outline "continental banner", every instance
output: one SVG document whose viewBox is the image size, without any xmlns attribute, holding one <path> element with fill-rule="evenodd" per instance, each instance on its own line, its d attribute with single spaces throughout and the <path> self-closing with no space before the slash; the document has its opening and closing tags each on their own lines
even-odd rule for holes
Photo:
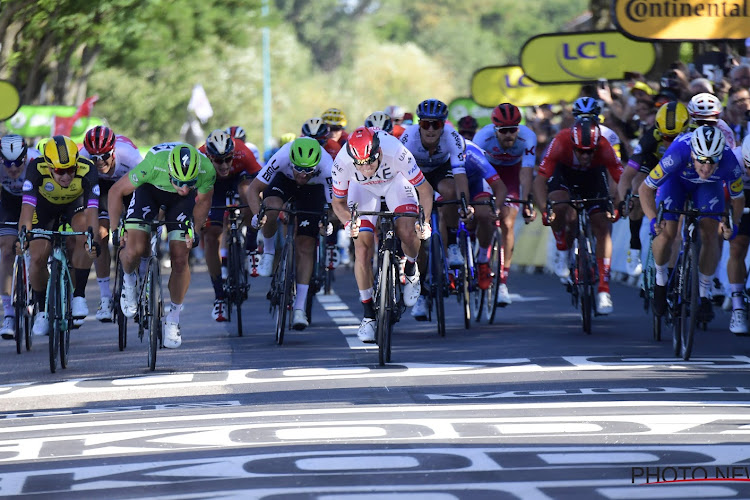
<svg viewBox="0 0 750 500">
<path fill-rule="evenodd" d="M 459 119 L 465 116 L 470 115 L 476 119 L 480 128 L 491 122 L 491 115 L 493 108 L 481 106 L 472 99 L 468 97 L 455 98 L 448 106 L 449 110 L 449 119 L 457 129 Z"/>
<path fill-rule="evenodd" d="M 20 106 L 20 96 L 16 87 L 11 83 L 5 80 L 0 80 L 0 121 L 5 120 L 13 116 L 18 110 Z"/>
<path fill-rule="evenodd" d="M 473 100 L 482 106 L 493 108 L 500 103 L 509 102 L 517 106 L 536 106 L 544 104 L 556 104 L 561 101 L 568 102 L 574 101 L 579 95 L 582 85 L 569 83 L 564 84 L 540 85 L 534 82 L 526 76 L 520 66 L 493 66 L 479 69 L 474 73 L 471 83 L 471 91 Z"/>
<path fill-rule="evenodd" d="M 532 37 L 522 47 L 520 56 L 521 66 L 526 77 L 538 83 L 564 83 L 593 81 L 603 77 L 609 80 L 623 80 L 625 72 L 638 72 L 644 74 L 651 70 L 656 58 L 654 46 L 650 43 L 636 41 L 628 38 L 616 31 L 598 31 L 596 32 L 545 34 Z"/>
<path fill-rule="evenodd" d="M 5 121 L 8 132 L 18 134 L 27 137 L 46 137 L 52 134 L 55 116 L 70 117 L 74 115 L 77 109 L 75 106 L 66 106 L 58 105 L 52 106 L 31 105 L 20 107 L 10 120 Z M 82 137 L 87 129 L 97 125 L 104 125 L 102 119 L 95 117 L 86 117 L 76 120 L 70 137 L 80 143 L 77 139 Z"/>
<path fill-rule="evenodd" d="M 750 0 L 613 0 L 613 18 L 619 30 L 629 37 L 642 40 L 689 41 L 729 39 L 744 39 L 750 36 Z"/>
</svg>

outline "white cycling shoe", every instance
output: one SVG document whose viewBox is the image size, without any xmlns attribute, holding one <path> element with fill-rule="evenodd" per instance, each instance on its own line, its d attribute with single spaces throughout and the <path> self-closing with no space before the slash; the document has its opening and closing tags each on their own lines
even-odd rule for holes
<svg viewBox="0 0 750 500">
<path fill-rule="evenodd" d="M 163 345 L 165 348 L 174 349 L 180 347 L 182 341 L 180 329 L 179 324 L 170 321 L 166 321 L 164 325 L 164 332 Z"/>
</svg>

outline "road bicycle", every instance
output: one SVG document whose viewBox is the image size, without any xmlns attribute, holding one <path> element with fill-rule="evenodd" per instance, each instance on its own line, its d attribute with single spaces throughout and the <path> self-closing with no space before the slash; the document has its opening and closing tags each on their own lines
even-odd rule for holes
<svg viewBox="0 0 750 500">
<path fill-rule="evenodd" d="M 33 343 L 32 328 L 32 320 L 36 312 L 32 294 L 30 276 L 30 255 L 28 250 L 25 250 L 22 255 L 16 255 L 14 260 L 11 289 L 12 297 L 11 297 L 15 315 L 14 320 L 14 337 L 17 353 L 20 354 L 24 345 L 28 352 L 31 348 Z M 26 232 L 25 225 L 22 229 L 22 233 Z"/>
<path fill-rule="evenodd" d="M 328 243 L 328 236 L 325 234 L 319 234 L 316 243 L 315 260 L 307 294 L 305 305 L 305 312 L 307 317 L 308 323 L 312 324 L 312 309 L 314 296 L 323 290 L 325 294 L 330 294 L 332 289 L 333 274 L 338 261 L 338 252 L 336 246 Z M 328 214 L 329 210 L 329 205 L 325 204 L 323 210 L 323 215 L 321 221 L 321 226 L 327 229 L 329 222 Z"/>
<path fill-rule="evenodd" d="M 439 337 L 444 337 L 446 333 L 445 328 L 445 299 L 450 293 L 450 285 L 448 279 L 448 266 L 446 260 L 442 237 L 439 230 L 439 203 L 445 203 L 436 201 L 433 205 L 430 222 L 432 229 L 432 234 L 429 240 L 427 273 L 425 277 L 425 288 L 429 291 L 428 310 L 428 319 L 432 321 L 432 312 L 434 306 Z"/>
<path fill-rule="evenodd" d="M 378 356 L 380 367 L 391 361 L 391 351 L 393 327 L 400 319 L 406 307 L 403 301 L 403 286 L 399 277 L 400 273 L 400 264 L 398 256 L 400 248 L 400 243 L 396 233 L 395 220 L 400 217 L 410 217 L 417 218 L 421 226 L 424 224 L 425 216 L 421 205 L 418 214 L 410 213 L 396 213 L 389 211 L 358 211 L 358 204 L 354 202 L 350 208 L 351 220 L 356 221 L 361 216 L 377 216 L 379 229 L 378 254 L 377 272 L 375 277 L 373 298 L 376 312 L 376 342 L 378 346 Z"/>
<path fill-rule="evenodd" d="M 70 231 L 64 230 L 66 224 L 62 223 L 59 230 L 32 229 L 28 231 L 22 228 L 20 246 L 25 249 L 25 243 L 29 235 L 49 238 L 52 246 L 50 258 L 50 269 L 46 292 L 46 304 L 45 309 L 49 324 L 49 360 L 51 373 L 55 373 L 57 369 L 57 359 L 59 354 L 60 365 L 63 369 L 67 368 L 69 359 L 70 332 L 73 328 L 72 304 L 73 287 L 65 242 L 68 237 L 87 236 L 87 244 L 90 249 L 93 244 L 93 230 L 90 226 L 87 231 Z"/>
</svg>

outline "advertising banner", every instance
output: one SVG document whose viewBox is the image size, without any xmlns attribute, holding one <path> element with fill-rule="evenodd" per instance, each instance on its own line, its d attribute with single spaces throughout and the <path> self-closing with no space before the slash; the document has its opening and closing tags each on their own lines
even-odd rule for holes
<svg viewBox="0 0 750 500">
<path fill-rule="evenodd" d="M 456 128 L 459 119 L 465 116 L 470 115 L 476 119 L 480 128 L 490 123 L 491 121 L 491 114 L 494 108 L 484 107 L 478 104 L 472 99 L 468 97 L 456 98 L 448 104 L 449 110 L 449 119 L 454 125 Z"/>
<path fill-rule="evenodd" d="M 532 37 L 522 47 L 520 56 L 521 66 L 526 77 L 538 83 L 562 83 L 594 81 L 603 78 L 610 80 L 624 80 L 624 72 L 638 72 L 644 74 L 651 70 L 656 58 L 654 46 L 650 43 L 633 40 L 616 31 L 598 31 L 594 32 L 545 34 Z"/>
<path fill-rule="evenodd" d="M 73 106 L 21 106 L 15 114 L 10 120 L 4 121 L 9 133 L 13 133 L 21 135 L 25 137 L 46 137 L 52 135 L 55 116 L 72 116 L 76 113 L 77 108 Z M 92 117 L 79 118 L 74 124 L 71 133 L 71 138 L 77 141 L 78 137 L 82 137 L 87 129 L 97 125 L 104 125 L 102 118 Z"/>
<path fill-rule="evenodd" d="M 20 99 L 19 92 L 13 84 L 5 80 L 0 80 L 0 121 L 5 120 L 11 117 L 16 113 L 20 106 Z"/>
<path fill-rule="evenodd" d="M 561 101 L 572 102 L 579 96 L 582 85 L 571 83 L 561 84 L 539 85 L 527 77 L 520 66 L 492 66 L 479 69 L 473 75 L 471 83 L 471 91 L 473 100 L 482 106 L 493 108 L 500 103 L 509 102 L 517 106 L 536 106 L 544 104 L 556 104 Z"/>
<path fill-rule="evenodd" d="M 613 18 L 620 31 L 629 37 L 642 40 L 688 41 L 731 39 L 744 39 L 750 36 L 750 0 L 613 0 Z"/>
</svg>

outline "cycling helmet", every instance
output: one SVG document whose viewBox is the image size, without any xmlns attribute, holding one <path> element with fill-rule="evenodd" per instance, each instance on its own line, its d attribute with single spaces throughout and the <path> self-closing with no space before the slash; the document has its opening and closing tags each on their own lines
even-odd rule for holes
<svg viewBox="0 0 750 500">
<path fill-rule="evenodd" d="M 323 121 L 330 126 L 338 126 L 344 128 L 347 124 L 347 119 L 344 113 L 340 109 L 334 108 L 328 108 L 321 116 Z"/>
<path fill-rule="evenodd" d="M 697 157 L 708 158 L 712 158 L 714 162 L 718 162 L 722 157 L 726 143 L 724 135 L 717 127 L 703 125 L 693 131 L 691 139 L 691 149 L 693 154 Z"/>
<path fill-rule="evenodd" d="M 601 107 L 598 101 L 591 97 L 581 97 L 575 100 L 572 107 L 572 112 L 573 116 L 589 115 L 597 117 L 601 114 Z"/>
<path fill-rule="evenodd" d="M 86 132 L 83 143 L 86 150 L 91 154 L 95 154 L 99 155 L 113 151 L 115 144 L 115 134 L 110 128 L 103 126 L 95 126 Z"/>
<path fill-rule="evenodd" d="M 216 129 L 206 138 L 206 152 L 209 157 L 224 157 L 233 153 L 235 148 L 234 142 L 231 136 L 225 130 Z"/>
<path fill-rule="evenodd" d="M 183 143 L 184 144 L 178 144 L 171 150 L 168 161 L 169 175 L 177 181 L 188 182 L 197 178 L 199 172 L 200 156 L 199 152 L 191 145 Z"/>
<path fill-rule="evenodd" d="M 291 145 L 289 158 L 296 170 L 304 172 L 314 172 L 321 160 L 322 155 L 320 145 L 317 140 L 309 137 L 295 138 Z"/>
<path fill-rule="evenodd" d="M 688 126 L 689 118 L 688 110 L 685 105 L 677 101 L 670 101 L 659 108 L 656 114 L 655 121 L 656 128 L 662 136 L 675 136 L 682 132 Z"/>
<path fill-rule="evenodd" d="M 468 115 L 461 118 L 458 122 L 458 127 L 459 131 L 476 131 L 478 127 L 478 123 L 475 118 L 470 115 Z"/>
<path fill-rule="evenodd" d="M 378 128 L 386 132 L 390 133 L 393 129 L 393 125 L 391 117 L 387 113 L 380 111 L 376 111 L 369 115 L 366 119 L 364 123 L 364 127 L 373 127 Z"/>
<path fill-rule="evenodd" d="M 496 106 L 492 112 L 491 118 L 493 123 L 496 127 L 508 127 L 519 126 L 521 119 L 521 115 L 519 110 L 516 106 L 509 103 L 503 103 Z"/>
<path fill-rule="evenodd" d="M 244 142 L 246 141 L 246 133 L 244 129 L 240 126 L 231 126 L 226 129 L 226 133 L 232 137 L 240 140 Z"/>
<path fill-rule="evenodd" d="M 27 151 L 27 146 L 22 136 L 15 134 L 9 134 L 0 138 L 0 152 L 2 159 L 7 162 L 20 164 L 25 158 Z"/>
<path fill-rule="evenodd" d="M 384 108 L 384 113 L 391 117 L 394 120 L 403 120 L 404 118 L 405 112 L 403 108 L 399 106 L 395 105 L 391 105 Z"/>
<path fill-rule="evenodd" d="M 330 132 L 330 128 L 328 124 L 324 122 L 322 118 L 317 117 L 306 120 L 302 127 L 302 136 L 310 137 L 319 141 L 325 142 Z"/>
<path fill-rule="evenodd" d="M 446 120 L 448 116 L 448 107 L 442 101 L 435 99 L 428 99 L 423 101 L 417 106 L 416 113 L 419 119 Z"/>
<path fill-rule="evenodd" d="M 744 161 L 746 167 L 750 167 L 750 135 L 747 135 L 744 139 L 741 148 L 742 157 Z"/>
<path fill-rule="evenodd" d="M 352 132 L 349 136 L 346 144 L 347 152 L 357 165 L 362 165 L 371 163 L 379 157 L 380 141 L 377 132 L 365 127 L 359 127 Z"/>
<path fill-rule="evenodd" d="M 592 117 L 581 117 L 572 127 L 572 137 L 575 147 L 580 150 L 589 151 L 594 151 L 597 147 L 601 134 L 598 124 Z"/>
<path fill-rule="evenodd" d="M 290 143 L 294 141 L 298 136 L 294 133 L 289 132 L 291 133 L 286 133 L 281 135 L 279 139 L 279 146 L 282 146 L 288 143 Z"/>
<path fill-rule="evenodd" d="M 692 97 L 687 107 L 690 117 L 694 119 L 717 121 L 722 109 L 722 105 L 718 98 L 712 94 L 708 93 L 700 93 Z"/>
<path fill-rule="evenodd" d="M 55 135 L 44 144 L 43 155 L 46 162 L 51 169 L 67 169 L 76 167 L 79 159 L 79 152 L 76 144 L 70 137 L 59 135 Z"/>
</svg>

